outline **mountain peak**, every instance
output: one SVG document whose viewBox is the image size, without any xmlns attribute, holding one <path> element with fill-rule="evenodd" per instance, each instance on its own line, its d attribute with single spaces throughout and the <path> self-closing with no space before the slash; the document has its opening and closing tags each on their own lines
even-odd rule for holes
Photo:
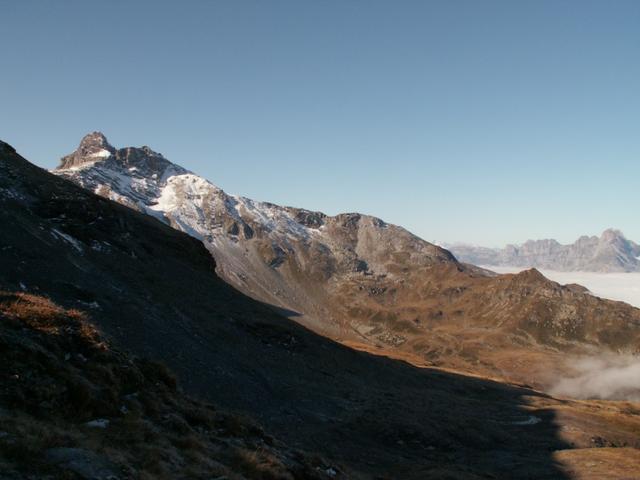
<svg viewBox="0 0 640 480">
<path fill-rule="evenodd" d="M 0 140 L 0 153 L 16 153 L 16 152 L 15 148 L 8 144 Z"/>
<path fill-rule="evenodd" d="M 84 136 L 76 150 L 72 153 L 63 157 L 56 170 L 61 171 L 82 169 L 99 163 L 106 168 L 131 172 L 135 171 L 137 176 L 152 178 L 154 174 L 160 177 L 169 168 L 176 172 L 187 172 L 183 168 L 171 163 L 161 154 L 147 146 L 137 147 L 114 148 L 108 141 L 103 132 L 95 131 Z"/>
<path fill-rule="evenodd" d="M 93 132 L 89 133 L 83 137 L 80 143 L 79 149 L 89 149 L 97 147 L 100 148 L 112 148 L 108 141 L 106 137 L 102 132 L 98 131 Z"/>
<path fill-rule="evenodd" d="M 601 240 L 609 242 L 614 241 L 617 239 L 621 239 L 625 240 L 626 239 L 623 233 L 619 230 L 613 228 L 609 228 L 604 231 L 601 236 Z"/>
<path fill-rule="evenodd" d="M 116 151 L 114 147 L 110 145 L 105 135 L 97 130 L 84 136 L 81 141 L 77 150 L 70 154 L 62 158 L 60 164 L 56 169 L 67 169 L 81 166 L 88 163 L 93 163 L 108 158 L 113 155 Z"/>
</svg>

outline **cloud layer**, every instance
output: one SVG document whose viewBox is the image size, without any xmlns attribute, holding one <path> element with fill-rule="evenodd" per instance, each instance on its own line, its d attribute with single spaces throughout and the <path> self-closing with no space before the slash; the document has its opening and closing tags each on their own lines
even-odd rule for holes
<svg viewBox="0 0 640 480">
<path fill-rule="evenodd" d="M 577 360 L 570 365 L 576 370 L 573 376 L 561 379 L 550 389 L 550 394 L 585 399 L 598 399 L 621 400 L 640 401 L 640 357 L 630 356 L 604 355 L 596 357 L 584 358 Z"/>
</svg>

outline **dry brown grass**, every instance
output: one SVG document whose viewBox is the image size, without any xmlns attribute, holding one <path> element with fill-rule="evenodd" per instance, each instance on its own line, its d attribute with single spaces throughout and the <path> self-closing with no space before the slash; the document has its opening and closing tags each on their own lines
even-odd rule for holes
<svg viewBox="0 0 640 480">
<path fill-rule="evenodd" d="M 555 453 L 554 457 L 565 473 L 573 480 L 635 480 L 640 478 L 640 450 L 629 448 L 591 448 L 585 449 L 564 450 Z"/>
<path fill-rule="evenodd" d="M 0 292 L 0 312 L 10 321 L 50 335 L 74 334 L 89 342 L 96 344 L 102 344 L 99 333 L 93 325 L 88 322 L 86 314 L 76 309 L 64 309 L 45 297 L 24 293 L 18 293 Z"/>
</svg>

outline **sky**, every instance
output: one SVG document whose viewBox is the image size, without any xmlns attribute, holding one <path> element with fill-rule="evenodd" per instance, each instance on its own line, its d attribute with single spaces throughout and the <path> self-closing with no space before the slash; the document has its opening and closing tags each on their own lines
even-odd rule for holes
<svg viewBox="0 0 640 480">
<path fill-rule="evenodd" d="M 37 165 L 53 169 L 60 157 L 74 150 L 84 133 L 101 130 L 115 147 L 147 145 L 179 164 L 203 176 L 230 193 L 330 213 L 359 211 L 403 226 L 426 240 L 499 246 L 532 238 L 555 238 L 564 243 L 614 227 L 640 242 L 637 212 L 640 201 L 640 2 L 633 0 L 468 1 L 274 0 L 186 1 L 182 2 L 67 0 L 63 2 L 0 0 L 0 137 Z"/>
</svg>

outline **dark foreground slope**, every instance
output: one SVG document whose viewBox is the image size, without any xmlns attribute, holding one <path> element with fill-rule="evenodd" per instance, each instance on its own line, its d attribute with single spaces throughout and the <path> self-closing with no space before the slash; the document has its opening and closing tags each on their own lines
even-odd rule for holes
<svg viewBox="0 0 640 480">
<path fill-rule="evenodd" d="M 77 310 L 64 310 L 43 297 L 29 294 L 0 292 L 0 361 L 5 368 L 0 398 L 0 479 L 37 478 L 128 478 L 151 479 L 269 478 L 302 479 L 344 478 L 345 474 L 316 458 L 310 459 L 276 441 L 255 424 L 240 416 L 219 411 L 214 406 L 188 398 L 177 387 L 175 378 L 160 364 L 132 357 L 114 348 L 100 336 L 88 318 Z"/>
<path fill-rule="evenodd" d="M 86 191 L 29 164 L 4 143 L 0 148 L 0 288 L 9 291 L 23 290 L 48 297 L 65 308 L 80 309 L 114 346 L 168 364 L 186 392 L 222 406 L 249 414 L 290 447 L 317 452 L 349 471 L 355 478 L 591 478 L 584 461 L 596 455 L 600 464 L 630 476 L 632 471 L 620 459 L 637 458 L 640 430 L 639 410 L 632 404 L 559 401 L 531 390 L 431 369 L 418 369 L 406 363 L 351 350 L 319 336 L 282 317 L 271 308 L 243 296 L 215 276 L 210 255 L 198 241 L 155 220 Z M 3 390 L 11 379 L 2 376 Z"/>
</svg>

